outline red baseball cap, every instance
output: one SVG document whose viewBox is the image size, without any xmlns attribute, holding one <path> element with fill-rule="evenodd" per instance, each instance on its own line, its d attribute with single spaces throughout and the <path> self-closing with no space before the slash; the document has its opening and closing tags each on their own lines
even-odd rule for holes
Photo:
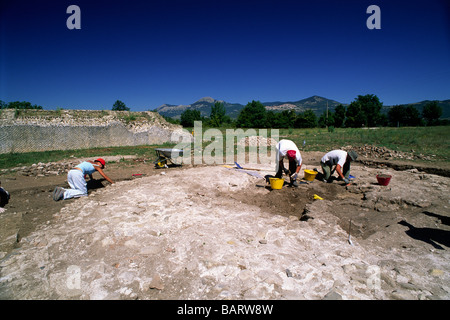
<svg viewBox="0 0 450 320">
<path fill-rule="evenodd" d="M 296 155 L 296 151 L 294 150 L 289 150 L 288 149 L 287 154 L 288 159 L 293 159 L 291 160 L 295 159 Z"/>
<path fill-rule="evenodd" d="M 99 162 L 103 165 L 101 166 L 105 166 L 105 162 L 106 163 L 104 159 L 100 158 L 99 158 L 94 161 L 97 161 Z"/>
</svg>

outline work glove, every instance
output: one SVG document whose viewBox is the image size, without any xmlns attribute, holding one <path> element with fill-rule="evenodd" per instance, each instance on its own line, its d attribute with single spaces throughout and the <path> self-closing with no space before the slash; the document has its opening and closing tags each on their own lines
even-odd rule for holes
<svg viewBox="0 0 450 320">
<path fill-rule="evenodd" d="M 347 178 L 344 178 L 344 180 L 345 184 L 349 184 L 350 182 L 351 181 Z"/>
<path fill-rule="evenodd" d="M 291 175 L 291 179 L 295 181 L 297 178 L 298 174 L 296 173 L 295 173 Z"/>
</svg>

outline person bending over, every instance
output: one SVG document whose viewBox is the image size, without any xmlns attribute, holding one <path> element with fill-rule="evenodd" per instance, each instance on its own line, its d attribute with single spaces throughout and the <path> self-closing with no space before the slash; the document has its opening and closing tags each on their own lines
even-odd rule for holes
<svg viewBox="0 0 450 320">
<path fill-rule="evenodd" d="M 89 175 L 90 179 L 94 181 L 92 174 L 96 172 L 100 173 L 106 180 L 112 184 L 115 183 L 104 173 L 103 169 L 105 168 L 105 159 L 99 158 L 93 161 L 88 160 L 81 163 L 74 168 L 68 172 L 67 180 L 70 187 L 70 189 L 66 189 L 61 187 L 55 187 L 53 194 L 53 199 L 56 201 L 70 199 L 88 195 L 87 188 L 87 183 L 84 175 Z"/>
<path fill-rule="evenodd" d="M 290 177 L 290 186 L 298 186 L 297 182 L 298 174 L 301 168 L 302 164 L 302 158 L 300 152 L 298 148 L 294 142 L 290 140 L 283 139 L 278 142 L 276 146 L 276 163 L 277 165 L 275 178 L 281 178 L 283 172 Z M 289 171 L 284 166 L 284 158 L 287 157 L 289 164 Z"/>
<path fill-rule="evenodd" d="M 347 152 L 342 150 L 334 150 L 327 153 L 322 157 L 321 161 L 321 165 L 323 173 L 323 182 L 332 182 L 331 177 L 335 170 L 337 172 L 339 177 L 344 181 L 347 186 L 350 182 L 349 178 L 350 172 L 350 165 L 351 161 L 355 161 L 358 156 L 355 151 L 351 151 Z M 334 165 L 336 167 L 333 169 Z"/>
</svg>

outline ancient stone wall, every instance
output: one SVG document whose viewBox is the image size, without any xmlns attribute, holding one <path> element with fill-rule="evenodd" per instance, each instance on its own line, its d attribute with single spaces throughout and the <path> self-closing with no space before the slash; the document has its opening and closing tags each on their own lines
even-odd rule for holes
<svg viewBox="0 0 450 320">
<path fill-rule="evenodd" d="M 100 147 L 123 146 L 151 145 L 178 141 L 171 141 L 172 134 L 176 131 L 181 133 L 182 127 L 167 123 L 160 115 L 153 112 L 123 112 L 101 111 L 65 110 L 52 111 L 42 110 L 24 110 L 20 112 L 3 109 L 0 115 L 0 153 L 17 153 L 54 150 L 68 150 Z"/>
</svg>

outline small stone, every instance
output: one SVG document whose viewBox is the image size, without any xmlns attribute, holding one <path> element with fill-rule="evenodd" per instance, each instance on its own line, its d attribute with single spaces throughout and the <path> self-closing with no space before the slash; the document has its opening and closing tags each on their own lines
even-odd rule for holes
<svg viewBox="0 0 450 320">
<path fill-rule="evenodd" d="M 288 269 L 285 270 L 286 272 L 287 277 L 292 277 L 293 276 L 291 271 Z"/>
<path fill-rule="evenodd" d="M 392 287 L 396 287 L 396 283 L 394 279 L 385 273 L 381 273 L 380 277 L 381 279 L 382 280 L 387 284 Z"/>
<path fill-rule="evenodd" d="M 408 282 L 404 283 L 406 282 L 400 282 L 398 283 L 401 288 L 409 290 L 415 290 L 417 289 L 415 285 Z"/>
<path fill-rule="evenodd" d="M 139 244 L 136 240 L 132 239 L 129 240 L 124 243 L 125 246 L 130 247 L 138 247 L 139 245 Z"/>
<path fill-rule="evenodd" d="M 258 243 L 263 244 L 267 244 L 267 240 L 266 239 L 262 239 L 258 241 L 260 242 Z"/>
<path fill-rule="evenodd" d="M 245 269 L 241 271 L 240 270 L 239 277 L 240 279 L 244 281 L 251 278 L 252 276 L 252 272 L 249 270 Z"/>
<path fill-rule="evenodd" d="M 36 245 L 38 247 L 46 247 L 48 245 L 48 241 L 46 240 L 41 240 L 43 241 L 39 241 Z"/>
<path fill-rule="evenodd" d="M 147 246 L 149 247 L 145 247 L 140 250 L 139 254 L 146 255 L 153 255 L 159 253 L 160 249 L 159 247 L 155 246 Z"/>
<path fill-rule="evenodd" d="M 397 300 L 414 300 L 417 298 L 409 292 L 410 291 L 402 290 L 394 290 L 390 295 L 390 299 Z"/>
<path fill-rule="evenodd" d="M 444 273 L 444 271 L 439 269 L 433 269 L 431 270 L 430 271 L 430 275 L 433 276 L 438 277 L 443 275 Z"/>
<path fill-rule="evenodd" d="M 342 300 L 342 296 L 340 294 L 333 290 L 332 290 L 326 294 L 322 300 Z"/>
<path fill-rule="evenodd" d="M 164 289 L 164 285 L 160 276 L 158 275 L 160 274 L 155 274 L 152 279 L 149 285 L 149 288 L 152 289 L 162 290 Z"/>
</svg>

